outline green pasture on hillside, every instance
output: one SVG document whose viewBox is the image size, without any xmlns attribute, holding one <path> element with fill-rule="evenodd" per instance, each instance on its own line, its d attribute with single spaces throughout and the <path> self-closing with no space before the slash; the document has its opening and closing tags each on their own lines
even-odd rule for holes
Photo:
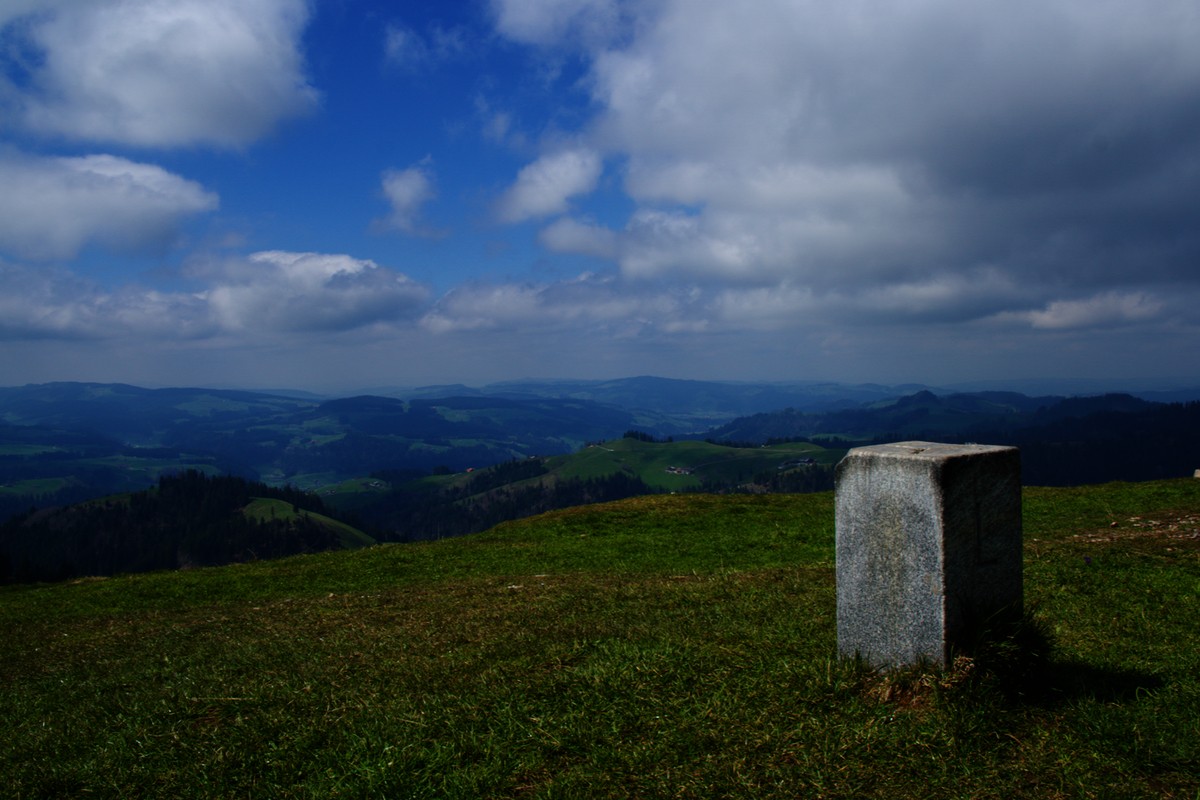
<svg viewBox="0 0 1200 800">
<path fill-rule="evenodd" d="M 812 443 L 793 443 L 761 447 L 728 447 L 701 441 L 649 442 L 626 438 L 592 445 L 572 455 L 550 458 L 548 463 L 555 475 L 565 479 L 576 478 L 586 479 L 606 476 L 622 471 L 635 475 L 652 488 L 669 491 L 685 491 L 698 489 L 706 480 L 730 485 L 751 479 L 755 474 L 774 471 L 787 461 L 809 458 L 820 464 L 833 464 L 844 455 L 845 450 L 828 450 Z M 668 468 L 676 468 L 687 472 L 670 472 Z"/>
<path fill-rule="evenodd" d="M 0 485 L 0 494 L 35 497 L 53 493 L 73 484 L 72 478 L 64 478 L 52 477 L 50 478 L 40 478 L 16 481 L 8 484 Z"/>
<path fill-rule="evenodd" d="M 0 444 L 0 456 L 14 456 L 25 457 L 50 453 L 63 452 L 62 448 L 54 445 L 30 443 L 31 444 L 15 443 Z"/>
<path fill-rule="evenodd" d="M 1200 480 L 1024 491 L 1026 601 L 1032 613 L 1025 628 L 945 670 L 876 674 L 836 656 L 832 495 L 659 495 L 550 513 L 457 540 L 376 547 L 218 568 L 0 589 L 0 768 L 7 797 L 524 798 L 1197 798 L 1200 788 Z"/>
<path fill-rule="evenodd" d="M 340 538 L 341 547 L 346 548 L 366 547 L 375 544 L 375 540 L 361 531 L 347 524 L 318 513 L 304 510 L 296 510 L 291 503 L 280 499 L 270 498 L 254 498 L 241 512 L 248 518 L 261 522 L 278 520 L 289 521 L 304 518 L 313 520 L 323 526 L 335 530 Z"/>
</svg>

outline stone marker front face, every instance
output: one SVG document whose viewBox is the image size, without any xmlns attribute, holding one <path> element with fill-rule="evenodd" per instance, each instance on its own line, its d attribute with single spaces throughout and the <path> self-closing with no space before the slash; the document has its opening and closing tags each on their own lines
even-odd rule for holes
<svg viewBox="0 0 1200 800">
<path fill-rule="evenodd" d="M 836 552 L 838 649 L 843 656 L 859 656 L 872 666 L 900 666 L 921 663 L 947 666 L 953 647 L 968 645 L 984 626 L 1008 615 L 1020 615 L 1022 604 L 1022 547 L 1019 451 L 1014 447 L 905 442 L 852 449 L 836 468 Z"/>
</svg>

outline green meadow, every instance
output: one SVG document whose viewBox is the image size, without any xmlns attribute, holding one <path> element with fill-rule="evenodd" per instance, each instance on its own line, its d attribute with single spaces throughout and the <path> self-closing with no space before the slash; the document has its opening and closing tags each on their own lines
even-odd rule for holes
<svg viewBox="0 0 1200 800">
<path fill-rule="evenodd" d="M 352 526 L 319 513 L 295 509 L 291 503 L 280 499 L 255 497 L 243 510 L 244 515 L 256 521 L 263 522 L 278 520 L 285 521 L 292 521 L 300 519 L 308 519 L 336 531 L 342 548 L 352 548 L 368 546 L 376 543 L 373 538 Z"/>
<path fill-rule="evenodd" d="M 595 478 L 623 471 L 636 476 L 650 487 L 667 491 L 695 491 L 706 481 L 715 485 L 734 485 L 764 471 L 773 471 L 789 460 L 810 458 L 816 463 L 833 465 L 845 454 L 845 450 L 827 450 L 815 444 L 801 442 L 759 447 L 729 447 L 702 441 L 646 442 L 631 438 L 623 438 L 592 445 L 573 454 L 547 458 L 547 466 L 561 478 Z M 668 468 L 677 468 L 680 472 L 668 472 Z"/>
<path fill-rule="evenodd" d="M 219 568 L 0 588 L 0 769 L 7 797 L 534 798 L 1200 798 L 1200 480 L 1024 491 L 1026 625 L 944 669 L 877 674 L 836 654 L 832 495 L 657 495 L 545 514 L 457 540 L 374 547 Z"/>
</svg>

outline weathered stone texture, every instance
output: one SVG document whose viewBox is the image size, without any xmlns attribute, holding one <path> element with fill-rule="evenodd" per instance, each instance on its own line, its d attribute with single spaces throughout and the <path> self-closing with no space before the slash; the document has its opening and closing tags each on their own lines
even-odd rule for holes
<svg viewBox="0 0 1200 800">
<path fill-rule="evenodd" d="M 1005 615 L 1020 614 L 1022 599 L 1022 545 L 1019 454 L 1016 448 L 984 445 L 952 445 L 924 442 L 905 442 L 852 449 L 836 469 L 836 550 L 838 647 L 842 655 L 858 655 L 874 666 L 896 666 L 920 663 L 947 664 L 956 646 L 968 646 L 985 625 Z"/>
</svg>

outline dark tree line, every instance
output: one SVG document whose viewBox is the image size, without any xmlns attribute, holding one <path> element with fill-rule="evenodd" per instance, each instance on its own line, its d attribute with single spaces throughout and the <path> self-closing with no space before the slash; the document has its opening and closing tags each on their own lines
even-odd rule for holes
<svg viewBox="0 0 1200 800">
<path fill-rule="evenodd" d="M 813 464 L 793 469 L 768 471 L 757 474 L 751 484 L 752 490 L 770 493 L 813 493 L 834 490 L 835 467 L 831 465 Z"/>
<path fill-rule="evenodd" d="M 197 471 L 162 477 L 154 489 L 55 509 L 44 509 L 13 518 L 0 527 L 0 580 L 21 582 L 65 579 L 73 577 L 213 565 L 326 550 L 340 546 L 337 532 L 305 512 L 326 513 L 320 498 L 290 487 L 276 488 L 230 476 L 209 476 Z M 255 497 L 282 500 L 294 511 L 278 519 L 254 520 L 241 512 Z"/>
<path fill-rule="evenodd" d="M 505 485 L 542 476 L 549 471 L 543 458 L 528 458 L 521 460 L 514 459 L 474 473 L 469 481 L 459 490 L 460 496 L 464 497 L 484 493 Z"/>
<path fill-rule="evenodd" d="M 975 430 L 969 440 L 989 443 L 1015 445 L 1021 449 L 1022 481 L 1028 485 L 1058 486 L 1091 484 L 1117 480 L 1138 481 L 1189 476 L 1200 466 L 1200 402 L 1161 404 L 1139 412 L 1107 411 L 1069 418 L 1042 417 L 1037 424 L 1011 431 Z"/>
<path fill-rule="evenodd" d="M 426 472 L 443 465 L 456 471 L 498 463 L 512 457 L 512 449 L 493 444 L 482 443 L 471 446 L 451 444 L 450 440 L 439 440 L 433 437 L 421 440 L 402 441 L 352 431 L 340 439 L 321 445 L 289 448 L 278 457 L 278 464 L 285 475 L 331 471 L 349 475 L 363 475 L 386 470 L 418 470 Z M 547 441 L 540 445 L 539 452 L 550 454 L 564 451 L 562 443 Z M 424 445 L 435 444 L 446 448 L 443 452 Z"/>
<path fill-rule="evenodd" d="M 880 411 L 862 409 L 824 414 L 807 414 L 788 409 L 780 412 L 753 415 L 723 429 L 728 439 L 709 438 L 708 442 L 741 446 L 803 440 L 820 435 L 822 445 L 836 446 L 835 440 L 824 438 L 824 432 L 862 433 L 853 445 L 915 440 L 1013 445 L 1021 448 L 1022 480 L 1027 485 L 1063 486 L 1091 484 L 1117 480 L 1136 481 L 1189 476 L 1200 466 L 1200 402 L 1162 404 L 1152 403 L 1125 395 L 1062 399 L 1033 408 L 1035 400 L 1026 398 L 1029 408 L 1007 414 L 961 413 L 961 422 L 948 423 L 953 410 L 912 407 L 917 398 Z"/>
<path fill-rule="evenodd" d="M 673 443 L 674 437 L 668 436 L 661 438 L 657 438 L 651 434 L 646 432 L 634 429 L 630 429 L 623 434 L 622 438 L 631 439 L 648 443 Z"/>
</svg>

